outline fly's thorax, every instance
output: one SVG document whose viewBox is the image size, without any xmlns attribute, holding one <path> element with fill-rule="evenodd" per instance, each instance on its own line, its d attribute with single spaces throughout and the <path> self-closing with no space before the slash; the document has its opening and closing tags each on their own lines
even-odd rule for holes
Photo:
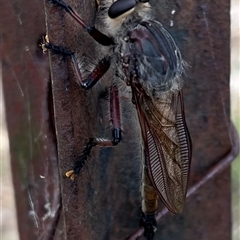
<svg viewBox="0 0 240 240">
<path fill-rule="evenodd" d="M 181 76 L 183 72 L 183 66 L 181 69 L 175 68 L 171 68 L 168 66 L 165 70 L 163 66 L 164 64 L 161 57 L 157 58 L 151 58 L 144 56 L 139 56 L 134 58 L 135 68 L 136 78 L 139 82 L 144 90 L 152 97 L 157 96 L 164 94 L 169 91 L 179 91 L 182 87 L 182 78 Z"/>
<path fill-rule="evenodd" d="M 183 74 L 186 64 L 183 60 L 180 51 L 171 35 L 165 30 L 160 22 L 149 20 L 148 21 L 140 22 L 137 26 L 130 34 L 130 43 L 129 47 L 131 52 L 130 57 L 130 69 L 134 69 L 135 75 L 135 79 L 137 79 L 147 93 L 152 96 L 171 91 L 179 90 L 182 86 L 181 75 Z"/>
</svg>

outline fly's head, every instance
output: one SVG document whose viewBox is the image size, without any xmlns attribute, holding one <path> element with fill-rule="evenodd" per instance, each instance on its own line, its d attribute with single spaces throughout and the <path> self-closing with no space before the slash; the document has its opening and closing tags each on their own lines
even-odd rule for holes
<svg viewBox="0 0 240 240">
<path fill-rule="evenodd" d="M 113 50 L 115 57 L 116 66 L 121 68 L 120 72 L 123 72 L 125 76 L 124 78 L 126 82 L 128 86 L 129 84 L 128 80 L 133 78 L 135 75 L 135 71 L 134 67 L 132 63 L 133 58 L 129 56 L 132 54 L 131 47 L 131 41 L 130 36 L 132 31 L 137 28 L 142 21 L 147 21 L 151 19 L 150 8 L 149 0 L 99 0 L 99 16 L 101 20 L 108 35 L 114 39 L 115 45 L 113 46 Z"/>
<path fill-rule="evenodd" d="M 149 0 L 102 0 L 104 1 L 100 1 L 101 7 L 103 10 L 104 23 L 107 26 L 108 32 L 113 38 L 116 38 L 120 36 L 118 35 L 122 35 L 128 31 L 131 31 L 140 21 L 150 19 L 150 7 Z"/>
</svg>

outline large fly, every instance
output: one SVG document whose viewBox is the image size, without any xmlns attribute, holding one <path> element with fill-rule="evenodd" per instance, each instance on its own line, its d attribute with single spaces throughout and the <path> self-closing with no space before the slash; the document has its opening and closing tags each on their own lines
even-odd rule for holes
<svg viewBox="0 0 240 240">
<path fill-rule="evenodd" d="M 150 5 L 148 0 L 122 0 L 114 1 L 110 0 L 98 1 L 105 14 L 105 23 L 107 27 L 107 34 L 102 33 L 94 27 L 87 26 L 77 12 L 61 0 L 52 0 L 51 2 L 65 9 L 99 44 L 110 47 L 110 54 L 101 59 L 88 76 L 83 78 L 75 57 L 75 53 L 64 48 L 53 45 L 46 39 L 42 46 L 43 50 L 50 50 L 56 53 L 71 57 L 79 84 L 86 90 L 92 88 L 108 70 L 113 59 L 119 66 L 127 86 L 131 86 L 132 94 L 132 101 L 136 108 L 142 133 L 144 157 L 142 164 L 142 185 L 141 189 L 142 199 L 142 214 L 140 222 L 144 229 L 144 235 L 148 240 L 152 240 L 157 229 L 155 216 L 158 208 L 158 196 L 171 213 L 177 214 L 182 212 L 186 195 L 191 157 L 191 142 L 185 119 L 181 78 L 185 65 L 180 51 L 171 35 L 164 29 L 161 23 L 152 19 L 150 13 Z M 115 85 L 110 88 L 110 110 L 112 125 L 112 131 L 113 141 L 96 138 L 90 138 L 80 158 L 76 161 L 72 170 L 67 171 L 66 176 L 74 180 L 81 170 L 94 146 L 116 146 L 122 139 L 120 103 L 118 87 Z"/>
</svg>

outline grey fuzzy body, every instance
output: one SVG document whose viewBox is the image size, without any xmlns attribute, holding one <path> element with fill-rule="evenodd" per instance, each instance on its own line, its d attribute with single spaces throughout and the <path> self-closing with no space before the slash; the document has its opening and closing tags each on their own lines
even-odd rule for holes
<svg viewBox="0 0 240 240">
<path fill-rule="evenodd" d="M 99 13 L 105 26 L 105 32 L 114 39 L 115 45 L 111 47 L 109 55 L 111 55 L 113 67 L 117 70 L 115 75 L 121 76 L 127 83 L 130 81 L 137 81 L 141 84 L 147 95 L 151 97 L 157 97 L 169 91 L 179 90 L 182 85 L 181 76 L 186 65 L 182 58 L 181 54 L 173 39 L 169 33 L 165 30 L 160 22 L 152 20 L 150 7 L 149 3 L 138 3 L 135 8 L 114 19 L 109 18 L 108 13 L 108 9 L 114 1 L 108 1 L 102 1 L 101 4 Z M 133 37 L 137 34 L 136 39 Z M 140 43 L 140 47 L 136 45 Z M 141 35 L 143 35 L 141 41 Z"/>
</svg>

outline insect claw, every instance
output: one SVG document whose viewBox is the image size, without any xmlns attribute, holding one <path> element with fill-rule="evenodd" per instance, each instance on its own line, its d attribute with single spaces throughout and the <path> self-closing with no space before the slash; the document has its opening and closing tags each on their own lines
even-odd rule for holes
<svg viewBox="0 0 240 240">
<path fill-rule="evenodd" d="M 154 238 L 155 233 L 157 230 L 157 225 L 155 216 L 154 212 L 153 214 L 146 214 L 142 212 L 140 222 L 140 227 L 141 225 L 144 229 L 144 235 L 147 240 L 153 240 Z"/>
<path fill-rule="evenodd" d="M 74 170 L 70 170 L 66 172 L 65 175 L 67 177 L 71 179 L 72 179 L 72 176 L 75 175 L 74 172 Z"/>
<path fill-rule="evenodd" d="M 70 178 L 73 182 L 76 178 L 78 176 L 76 174 L 72 174 L 70 177 Z"/>
<path fill-rule="evenodd" d="M 69 178 L 73 181 L 77 178 L 78 174 L 76 174 L 74 170 L 69 170 L 71 171 L 67 171 L 65 174 L 65 176 Z"/>
<path fill-rule="evenodd" d="M 70 170 L 65 173 L 65 176 L 71 179 L 71 180 L 75 180 L 84 165 L 86 160 L 87 160 L 87 154 L 86 156 L 85 154 L 81 156 L 80 159 L 75 162 L 74 168 Z"/>
<path fill-rule="evenodd" d="M 42 49 L 42 50 L 45 55 L 48 49 L 46 46 L 46 44 L 49 44 L 49 38 L 47 34 L 43 36 L 42 35 L 41 41 L 39 45 Z"/>
</svg>

